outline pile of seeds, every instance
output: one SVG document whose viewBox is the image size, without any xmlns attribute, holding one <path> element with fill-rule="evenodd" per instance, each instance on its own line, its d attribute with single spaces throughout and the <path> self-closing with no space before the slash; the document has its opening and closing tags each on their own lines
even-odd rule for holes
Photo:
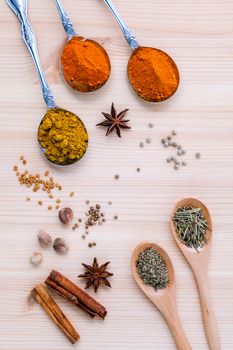
<svg viewBox="0 0 233 350">
<path fill-rule="evenodd" d="M 177 134 L 178 133 L 174 130 L 173 130 L 170 135 L 167 136 L 161 140 L 162 145 L 166 148 L 171 147 L 176 151 L 176 156 L 171 156 L 167 158 L 167 163 L 169 163 L 173 164 L 174 169 L 177 170 L 181 167 L 179 166 L 185 166 L 187 165 L 186 161 L 178 159 L 177 157 L 181 157 L 185 155 L 186 154 L 186 150 L 178 143 L 175 140 L 174 142 L 174 138 Z"/>
<path fill-rule="evenodd" d="M 201 208 L 194 208 L 190 206 L 182 207 L 178 208 L 173 218 L 173 222 L 180 240 L 187 246 L 193 248 L 197 250 L 203 247 L 207 242 L 206 235 L 208 228 L 208 223 L 203 214 Z"/>
<path fill-rule="evenodd" d="M 97 224 L 101 225 L 106 222 L 105 213 L 101 211 L 101 206 L 100 204 L 96 204 L 95 206 L 92 205 L 90 206 L 85 214 L 86 215 L 85 228 L 85 234 L 83 234 L 81 238 L 86 239 L 86 235 L 90 234 L 89 233 L 89 228 L 94 225 L 98 225 Z M 94 242 L 90 243 L 89 242 L 89 247 L 95 246 L 97 244 Z M 89 205 L 89 200 L 88 201 L 87 199 L 86 204 Z"/>
<path fill-rule="evenodd" d="M 13 170 L 15 173 L 17 177 L 20 184 L 32 189 L 33 192 L 43 191 L 43 192 L 47 193 L 50 199 L 54 199 L 54 195 L 52 192 L 55 190 L 61 191 L 62 187 L 59 183 L 54 181 L 54 177 L 50 176 L 49 171 L 45 171 L 42 176 L 40 173 L 33 174 L 25 168 L 23 171 L 20 171 L 18 166 L 14 164 Z M 56 199 L 55 200 L 55 208 L 59 210 L 60 199 L 58 198 Z M 20 160 L 24 166 L 27 162 L 24 156 L 20 156 Z M 38 205 L 42 206 L 43 205 L 43 201 L 42 200 L 38 200 Z M 49 205 L 47 209 L 51 210 L 53 209 L 53 205 Z M 27 201 L 29 201 L 32 199 L 30 197 L 26 197 Z"/>
<path fill-rule="evenodd" d="M 140 253 L 136 263 L 137 270 L 140 277 L 144 283 L 153 286 L 156 290 L 159 289 L 166 288 L 169 284 L 169 276 L 167 268 L 164 260 L 162 256 L 153 248 L 149 248 L 144 251 Z"/>
<path fill-rule="evenodd" d="M 82 239 L 86 239 L 89 234 L 90 230 L 91 227 L 97 225 L 97 224 L 101 226 L 102 225 L 107 221 L 105 213 L 102 211 L 101 206 L 100 204 L 94 204 L 96 205 L 90 204 L 90 200 L 86 200 L 85 202 L 88 207 L 88 208 L 85 214 L 86 218 L 84 220 L 80 217 L 78 220 L 78 222 L 73 224 L 72 229 L 73 230 L 79 229 L 82 222 L 84 222 L 84 232 L 82 234 Z M 90 247 L 94 247 L 97 245 L 96 242 L 89 242 L 88 245 Z M 116 220 L 118 219 L 118 215 L 113 215 L 113 219 Z M 108 201 L 108 205 L 112 205 L 112 201 Z"/>
</svg>

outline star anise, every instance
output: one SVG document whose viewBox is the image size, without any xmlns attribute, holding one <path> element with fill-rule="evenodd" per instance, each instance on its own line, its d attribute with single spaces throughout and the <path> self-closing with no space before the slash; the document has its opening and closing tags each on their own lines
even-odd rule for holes
<svg viewBox="0 0 233 350">
<path fill-rule="evenodd" d="M 121 133 L 120 128 L 126 129 L 130 129 L 131 127 L 128 125 L 126 124 L 130 121 L 129 120 L 125 120 L 124 118 L 126 114 L 129 109 L 126 109 L 122 111 L 118 114 L 117 113 L 113 103 L 112 102 L 111 110 L 111 114 L 103 112 L 102 113 L 106 119 L 100 123 L 97 124 L 97 126 L 103 126 L 108 128 L 107 131 L 106 136 L 107 136 L 115 129 L 118 136 L 119 137 L 121 137 Z"/>
<path fill-rule="evenodd" d="M 86 284 L 85 289 L 89 288 L 92 284 L 94 289 L 96 293 L 100 285 L 105 285 L 109 287 L 111 287 L 111 285 L 107 279 L 109 277 L 113 276 L 113 274 L 108 272 L 106 269 L 110 262 L 106 262 L 106 263 L 100 266 L 99 265 L 96 258 L 94 258 L 92 266 L 90 265 L 82 264 L 86 270 L 87 271 L 83 274 L 79 275 L 78 277 L 87 279 L 86 280 Z"/>
</svg>

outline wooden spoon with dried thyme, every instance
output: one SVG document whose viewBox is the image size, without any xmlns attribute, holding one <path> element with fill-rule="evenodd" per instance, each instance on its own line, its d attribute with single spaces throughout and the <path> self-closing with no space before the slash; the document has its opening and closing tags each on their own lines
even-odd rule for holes
<svg viewBox="0 0 233 350">
<path fill-rule="evenodd" d="M 183 350 L 191 350 L 191 348 L 186 337 L 178 315 L 175 297 L 175 277 L 172 263 L 166 252 L 160 247 L 154 243 L 147 242 L 143 242 L 136 247 L 132 254 L 131 261 L 131 267 L 134 278 L 139 287 L 143 292 L 159 310 L 163 315 L 168 324 L 175 339 L 178 349 Z"/>
<path fill-rule="evenodd" d="M 213 308 L 208 281 L 208 265 L 212 236 L 212 223 L 210 214 L 207 207 L 200 201 L 194 198 L 185 198 L 177 203 L 174 208 L 172 213 L 171 226 L 173 236 L 178 246 L 187 260 L 194 274 L 199 293 L 205 330 L 208 343 L 211 350 L 220 350 L 220 338 L 216 319 Z"/>
<path fill-rule="evenodd" d="M 132 127 L 127 124 L 130 121 L 125 119 L 124 119 L 126 114 L 129 110 L 130 109 L 126 109 L 117 114 L 117 112 L 115 108 L 113 103 L 112 103 L 110 115 L 109 113 L 102 112 L 105 118 L 105 120 L 97 124 L 96 126 L 102 126 L 107 127 L 107 131 L 106 136 L 107 136 L 115 130 L 119 138 L 120 136 L 121 138 L 121 129 L 129 129 Z"/>
</svg>

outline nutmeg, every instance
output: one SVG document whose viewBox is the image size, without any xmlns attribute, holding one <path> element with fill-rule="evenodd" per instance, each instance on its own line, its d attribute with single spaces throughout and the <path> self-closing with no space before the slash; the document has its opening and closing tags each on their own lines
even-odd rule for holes
<svg viewBox="0 0 233 350">
<path fill-rule="evenodd" d="M 38 240 L 41 246 L 44 247 L 49 247 L 47 246 L 51 245 L 52 241 L 52 237 L 45 231 L 44 230 L 40 230 L 38 234 Z"/>
<path fill-rule="evenodd" d="M 59 211 L 59 218 L 61 222 L 61 223 L 66 224 L 67 224 L 72 221 L 74 215 L 73 214 L 73 210 L 70 208 L 64 208 Z"/>
<path fill-rule="evenodd" d="M 42 253 L 36 252 L 34 252 L 30 258 L 30 263 L 34 266 L 38 266 L 42 261 L 43 257 Z"/>
<path fill-rule="evenodd" d="M 56 238 L 53 243 L 53 247 L 56 252 L 60 254 L 66 254 L 69 248 L 66 242 L 63 238 Z"/>
</svg>

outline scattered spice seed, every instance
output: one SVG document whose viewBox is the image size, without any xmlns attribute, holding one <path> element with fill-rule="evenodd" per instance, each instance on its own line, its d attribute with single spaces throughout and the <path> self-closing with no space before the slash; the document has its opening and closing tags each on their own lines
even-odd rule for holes
<svg viewBox="0 0 233 350">
<path fill-rule="evenodd" d="M 75 193 L 76 192 L 71 192 L 70 195 L 70 197 L 73 197 Z"/>
<path fill-rule="evenodd" d="M 92 248 L 91 247 L 94 245 L 92 243 L 88 243 L 88 247 Z"/>
<path fill-rule="evenodd" d="M 114 176 L 116 180 L 118 180 L 120 176 L 118 175 L 120 174 L 115 174 L 115 176 Z"/>
<path fill-rule="evenodd" d="M 18 166 L 14 165 L 13 170 L 14 171 L 18 171 Z"/>
<path fill-rule="evenodd" d="M 166 264 L 162 256 L 153 248 L 149 248 L 144 251 L 140 253 L 138 258 L 136 264 L 137 271 L 140 277 L 146 285 L 147 284 L 152 285 L 156 290 L 166 288 L 169 284 L 169 276 Z"/>
<path fill-rule="evenodd" d="M 178 157 L 181 157 L 185 155 L 186 154 L 186 150 L 183 149 L 181 145 L 174 141 L 173 140 L 173 136 L 174 138 L 177 134 L 178 133 L 174 130 L 172 130 L 171 134 L 161 139 L 161 142 L 162 144 L 165 148 L 172 147 L 177 150 L 176 153 Z M 167 163 L 175 162 L 174 163 L 173 167 L 176 171 L 177 170 L 180 168 L 180 165 L 184 165 L 180 161 L 176 159 L 176 157 L 171 156 L 166 159 Z M 185 164 L 186 166 L 186 162 L 184 162 Z"/>
<path fill-rule="evenodd" d="M 28 201 L 31 201 L 31 198 L 30 197 L 26 197 L 27 202 Z"/>
<path fill-rule="evenodd" d="M 48 178 L 50 179 L 45 178 L 41 178 L 41 174 L 39 173 L 34 174 L 30 173 L 27 169 L 21 172 L 18 171 L 18 166 L 15 165 L 13 169 L 15 172 L 15 168 L 17 171 L 18 181 L 20 184 L 32 189 L 33 192 L 35 193 L 39 191 L 47 192 L 48 193 L 50 198 L 51 198 L 52 200 L 53 196 L 51 192 L 55 187 L 55 185 L 53 177 Z M 42 201 L 38 201 L 38 204 L 41 205 L 43 204 Z M 49 209 L 50 210 L 53 208 Z"/>
<path fill-rule="evenodd" d="M 201 153 L 197 152 L 195 155 L 196 159 L 200 159 L 201 157 Z"/>
<path fill-rule="evenodd" d="M 53 207 L 50 205 L 48 206 L 48 210 L 52 210 Z"/>
<path fill-rule="evenodd" d="M 147 138 L 146 141 L 147 144 L 150 144 L 151 143 L 151 139 L 149 138 Z"/>
<path fill-rule="evenodd" d="M 58 199 L 56 201 L 57 204 L 61 203 L 61 201 L 62 200 Z"/>
<path fill-rule="evenodd" d="M 22 161 L 24 160 L 24 156 L 22 154 L 19 159 Z"/>
<path fill-rule="evenodd" d="M 53 194 L 49 194 L 49 198 L 52 199 L 54 198 L 54 195 Z"/>
<path fill-rule="evenodd" d="M 57 204 L 55 208 L 58 209 L 61 207 L 58 205 Z"/>
<path fill-rule="evenodd" d="M 142 170 L 139 168 L 137 168 L 137 172 L 140 172 Z"/>
<path fill-rule="evenodd" d="M 49 170 L 45 171 L 44 176 L 46 176 L 46 178 L 49 174 L 49 171 L 47 171 Z"/>
<path fill-rule="evenodd" d="M 108 201 L 108 205 L 112 205 L 112 201 Z"/>
<path fill-rule="evenodd" d="M 153 128 L 154 126 L 154 124 L 152 123 L 150 123 L 148 124 L 149 128 Z"/>
<path fill-rule="evenodd" d="M 82 239 L 86 239 L 86 235 L 84 233 L 82 236 Z"/>
<path fill-rule="evenodd" d="M 88 205 L 90 204 L 90 201 L 88 200 L 87 199 L 85 203 Z"/>
<path fill-rule="evenodd" d="M 114 220 L 117 220 L 118 218 L 118 216 L 116 215 L 114 215 Z"/>
<path fill-rule="evenodd" d="M 23 163 L 25 166 L 27 163 L 27 162 L 24 158 Z"/>
<path fill-rule="evenodd" d="M 141 141 L 139 145 L 142 149 L 144 147 L 144 143 L 142 142 Z"/>
</svg>

